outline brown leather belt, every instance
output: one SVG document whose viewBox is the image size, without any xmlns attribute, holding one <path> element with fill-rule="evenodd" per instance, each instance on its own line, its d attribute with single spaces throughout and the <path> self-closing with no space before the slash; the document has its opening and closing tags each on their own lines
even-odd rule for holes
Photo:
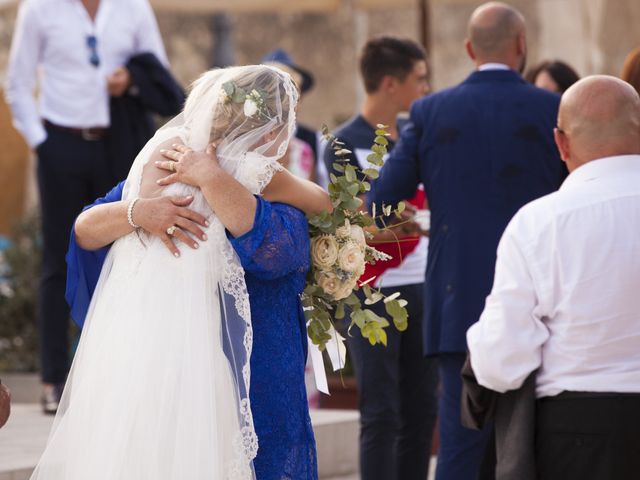
<svg viewBox="0 0 640 480">
<path fill-rule="evenodd" d="M 105 139 L 109 134 L 111 130 L 107 127 L 101 127 L 79 128 L 61 126 L 53 123 L 45 119 L 43 123 L 47 127 L 56 130 L 69 133 L 73 135 L 78 136 L 87 141 L 95 141 Z"/>
</svg>

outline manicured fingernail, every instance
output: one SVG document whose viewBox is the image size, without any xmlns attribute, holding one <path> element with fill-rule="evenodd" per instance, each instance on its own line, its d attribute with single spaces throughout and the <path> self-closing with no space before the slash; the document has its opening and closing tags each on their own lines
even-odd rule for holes
<svg viewBox="0 0 640 480">
<path fill-rule="evenodd" d="M 164 153 L 168 151 L 165 149 L 160 149 L 160 153 Z M 157 161 L 156 163 L 158 163 Z"/>
<path fill-rule="evenodd" d="M 192 195 L 188 195 L 186 198 L 186 199 L 190 200 L 194 197 Z"/>
<path fill-rule="evenodd" d="M 206 241 L 208 238 L 206 234 L 203 234 L 201 238 L 201 239 Z"/>
<path fill-rule="evenodd" d="M 157 180 L 156 181 L 157 184 L 161 184 L 161 179 Z"/>
<path fill-rule="evenodd" d="M 204 226 L 209 226 L 210 225 L 208 221 L 206 219 L 204 223 L 206 225 Z"/>
<path fill-rule="evenodd" d="M 180 255 L 180 253 L 178 252 L 174 252 L 174 257 L 178 258 Z"/>
<path fill-rule="evenodd" d="M 194 243 L 193 246 L 194 249 L 198 249 L 199 247 L 200 246 L 196 243 Z"/>
</svg>

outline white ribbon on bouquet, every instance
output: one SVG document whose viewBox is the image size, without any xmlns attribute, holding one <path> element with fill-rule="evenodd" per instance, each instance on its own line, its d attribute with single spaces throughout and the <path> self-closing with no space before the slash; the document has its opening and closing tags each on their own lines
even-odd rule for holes
<svg viewBox="0 0 640 480">
<path fill-rule="evenodd" d="M 345 367 L 346 353 L 345 338 L 338 333 L 332 325 L 328 332 L 332 337 L 326 344 L 325 349 L 329 356 L 333 371 L 337 371 Z M 308 338 L 308 349 L 311 359 L 316 386 L 319 391 L 330 396 L 322 352 L 317 345 L 313 344 L 310 338 Z"/>
</svg>

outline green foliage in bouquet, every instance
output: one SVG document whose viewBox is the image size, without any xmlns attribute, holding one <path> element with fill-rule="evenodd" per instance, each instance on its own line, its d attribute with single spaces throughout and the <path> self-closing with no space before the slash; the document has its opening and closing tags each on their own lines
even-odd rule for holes
<svg viewBox="0 0 640 480">
<path fill-rule="evenodd" d="M 369 285 L 375 278 L 358 283 L 366 264 L 387 260 L 391 257 L 366 244 L 366 238 L 372 236 L 363 229 L 373 225 L 376 219 L 361 209 L 363 202 L 360 197 L 370 191 L 370 180 L 378 178 L 378 170 L 374 168 L 360 169 L 348 163 L 346 158 L 351 152 L 323 126 L 323 134 L 335 152 L 337 161 L 332 165 L 337 174 L 331 173 L 328 190 L 333 207 L 332 213 L 326 211 L 308 217 L 311 245 L 312 265 L 302 299 L 310 340 L 322 350 L 335 333 L 333 320 L 344 321 L 348 310 L 349 314 L 349 333 L 353 327 L 357 327 L 373 346 L 378 343 L 387 344 L 386 328 L 390 325 L 389 321 L 366 307 L 382 301 L 397 330 L 406 331 L 408 317 L 406 309 L 407 302 L 399 298 L 399 293 L 386 296 Z M 378 124 L 372 152 L 366 159 L 378 168 L 383 165 L 388 143 L 386 126 Z M 393 213 L 399 218 L 405 206 L 401 201 L 394 211 L 391 206 L 383 206 L 381 215 L 377 218 L 386 227 L 384 219 Z M 354 292 L 361 287 L 366 297 L 364 307 Z"/>
</svg>

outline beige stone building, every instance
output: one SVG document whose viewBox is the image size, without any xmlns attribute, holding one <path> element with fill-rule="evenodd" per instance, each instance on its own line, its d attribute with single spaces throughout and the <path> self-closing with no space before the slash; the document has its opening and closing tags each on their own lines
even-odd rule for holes
<svg viewBox="0 0 640 480">
<path fill-rule="evenodd" d="M 302 121 L 318 128 L 323 122 L 333 126 L 351 116 L 358 108 L 362 95 L 357 69 L 358 50 L 369 36 L 383 34 L 404 36 L 419 40 L 423 37 L 420 4 L 428 5 L 428 27 L 425 32 L 429 43 L 432 88 L 439 89 L 453 85 L 464 79 L 472 67 L 463 47 L 467 19 L 474 8 L 484 2 L 473 0 L 227 0 L 230 10 L 241 5 L 248 9 L 230 14 L 236 62 L 240 64 L 255 63 L 267 52 L 277 47 L 285 48 L 298 63 L 312 71 L 316 78 L 316 88 L 305 97 L 299 112 Z M 640 0 L 507 0 L 525 14 L 528 26 L 529 63 L 534 63 L 542 59 L 561 59 L 574 66 L 581 75 L 597 73 L 617 74 L 627 53 L 640 43 Z M 210 66 L 214 39 L 211 32 L 212 12 L 201 7 L 225 2 L 218 0 L 152 0 L 174 72 L 185 85 Z M 0 148 L 0 233 L 6 233 L 9 225 L 24 210 L 24 197 L 34 202 L 33 189 L 24 188 L 25 180 L 31 177 L 26 150 L 9 128 L 6 110 L 0 109 L 0 138 L 11 143 Z M 13 0 L 0 0 L 0 81 L 4 80 L 17 2 Z M 312 5 L 315 11 L 295 11 L 303 5 Z M 275 4 L 277 11 L 269 11 L 269 3 Z M 249 11 L 256 3 L 261 11 Z"/>
</svg>

